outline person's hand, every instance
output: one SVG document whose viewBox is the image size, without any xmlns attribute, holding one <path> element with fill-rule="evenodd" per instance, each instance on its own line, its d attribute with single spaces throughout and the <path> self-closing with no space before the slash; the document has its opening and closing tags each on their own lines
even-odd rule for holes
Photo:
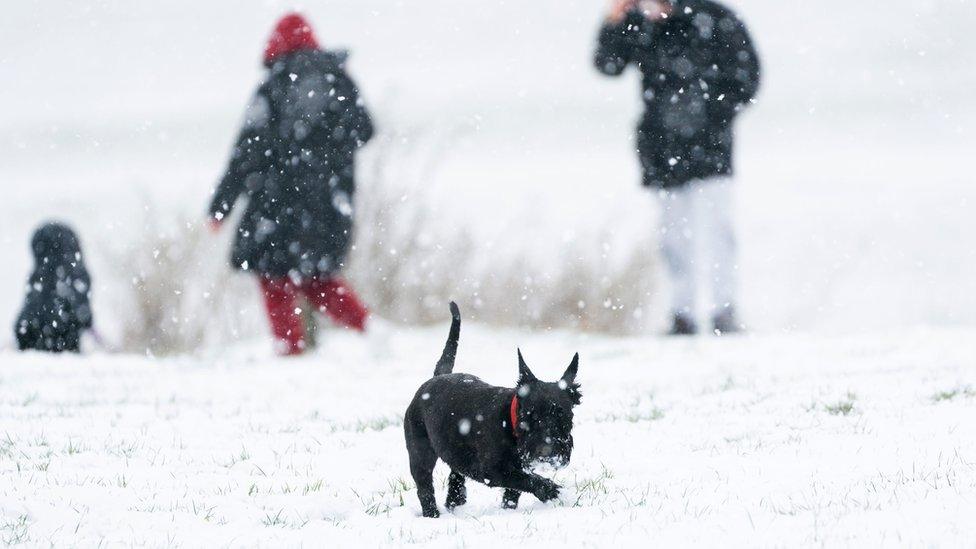
<svg viewBox="0 0 976 549">
<path fill-rule="evenodd" d="M 637 4 L 637 0 L 613 0 L 607 18 L 607 22 L 611 24 L 619 24 L 625 19 L 628 12 L 636 8 Z"/>
<path fill-rule="evenodd" d="M 214 234 L 218 233 L 222 227 L 222 221 L 215 218 L 210 218 L 207 222 L 207 227 L 210 232 Z"/>
<path fill-rule="evenodd" d="M 665 18 L 671 14 L 673 7 L 671 3 L 667 0 L 637 0 L 636 7 L 643 17 L 650 21 L 658 21 Z"/>
</svg>

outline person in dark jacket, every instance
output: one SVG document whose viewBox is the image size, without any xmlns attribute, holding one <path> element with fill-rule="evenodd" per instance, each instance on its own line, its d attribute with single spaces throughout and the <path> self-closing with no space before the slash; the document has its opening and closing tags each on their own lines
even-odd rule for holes
<svg viewBox="0 0 976 549">
<path fill-rule="evenodd" d="M 247 108 L 243 127 L 226 171 L 214 193 L 210 208 L 212 227 L 219 227 L 241 195 L 248 201 L 232 248 L 233 267 L 258 275 L 273 333 L 283 354 L 300 354 L 306 346 L 301 316 L 296 311 L 296 297 L 305 296 L 313 307 L 332 316 L 339 324 L 363 332 L 368 311 L 340 275 L 351 240 L 355 183 L 354 152 L 371 138 L 374 128 L 354 82 L 346 72 L 346 53 L 321 49 L 307 21 L 296 13 L 280 19 L 270 39 L 263 60 L 269 72 Z"/>
<path fill-rule="evenodd" d="M 43 225 L 35 231 L 31 243 L 35 265 L 28 281 L 25 303 L 14 327 L 19 349 L 53 352 L 79 352 L 81 333 L 92 328 L 92 313 L 90 305 L 91 281 L 84 263 L 79 241 L 76 235 L 67 225 L 52 222 Z"/>
<path fill-rule="evenodd" d="M 738 113 L 754 98 L 759 85 L 760 63 L 745 26 L 730 10 L 710 0 L 616 0 L 599 34 L 595 60 L 596 69 L 609 76 L 619 75 L 630 65 L 636 66 L 642 74 L 642 94 L 645 110 L 638 127 L 636 140 L 644 185 L 658 190 L 661 201 L 661 244 L 673 286 L 671 334 L 693 334 L 698 330 L 695 321 L 697 275 L 707 266 L 713 294 L 712 324 L 717 333 L 737 332 L 741 326 L 735 315 L 735 254 L 731 215 L 731 180 L 733 173 L 733 123 Z M 711 256 L 696 261 L 694 249 L 700 239 Z"/>
</svg>

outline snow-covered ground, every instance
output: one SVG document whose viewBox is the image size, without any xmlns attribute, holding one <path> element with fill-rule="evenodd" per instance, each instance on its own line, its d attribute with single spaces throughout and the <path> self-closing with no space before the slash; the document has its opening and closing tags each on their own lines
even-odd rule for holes
<svg viewBox="0 0 976 549">
<path fill-rule="evenodd" d="M 227 273 L 227 234 L 211 239 L 198 226 L 211 188 L 221 172 L 242 111 L 261 74 L 258 60 L 273 20 L 293 4 L 208 1 L 55 0 L 9 3 L 0 23 L 0 541 L 64 546 L 118 544 L 217 546 L 415 543 L 478 546 L 525 540 L 531 544 L 914 545 L 973 546 L 976 540 L 976 251 L 976 182 L 973 175 L 976 14 L 971 0 L 905 0 L 824 4 L 805 0 L 730 0 L 750 25 L 765 65 L 760 101 L 739 121 L 737 223 L 741 248 L 742 310 L 751 327 L 750 337 L 672 341 L 648 335 L 661 323 L 664 285 L 648 270 L 653 318 L 637 337 L 613 338 L 573 332 L 532 332 L 467 323 L 462 336 L 460 367 L 499 385 L 514 380 L 514 345 L 521 345 L 536 373 L 554 376 L 578 349 L 584 393 L 572 466 L 555 475 L 565 488 L 558 505 L 526 501 L 519 511 L 501 511 L 497 492 L 471 485 L 469 506 L 437 521 L 420 520 L 399 426 L 401 412 L 442 348 L 445 327 L 392 324 L 365 339 L 327 331 L 316 355 L 296 360 L 273 359 L 252 279 Z M 460 233 L 473 237 L 464 264 L 441 257 L 457 277 L 496 276 L 519 280 L 523 270 L 558 269 L 565 245 L 595 265 L 653 250 L 654 200 L 639 187 L 631 138 L 639 107 L 635 73 L 616 81 L 598 76 L 589 62 L 603 3 L 596 0 L 325 0 L 305 5 L 325 45 L 351 48 L 351 68 L 375 113 L 382 139 L 363 151 L 361 197 L 384 190 L 401 219 L 425 218 L 431 242 Z M 82 357 L 15 355 L 7 347 L 29 267 L 28 238 L 37 223 L 53 216 L 77 225 L 93 272 L 95 319 L 110 343 L 145 344 L 145 309 L 177 291 L 196 300 L 172 309 L 174 345 L 194 353 L 164 359 L 99 352 Z M 511 325 L 526 314 L 521 287 L 510 290 Z M 371 176 L 386 154 L 402 161 L 383 182 Z M 133 292 L 132 277 L 147 274 L 149 293 Z"/>
<path fill-rule="evenodd" d="M 429 376 L 447 326 L 393 333 L 385 349 L 355 335 L 330 335 L 315 355 L 288 362 L 261 357 L 261 352 L 220 354 L 204 360 L 97 356 L 78 359 L 0 354 L 0 539 L 37 545 L 346 546 L 428 543 L 434 546 L 715 546 L 972 546 L 976 541 L 976 353 L 974 329 L 908 330 L 868 337 L 790 335 L 693 340 L 617 339 L 562 333 L 531 335 L 464 325 L 458 367 L 496 384 L 510 384 L 516 375 L 515 344 L 519 344 L 537 375 L 555 379 L 578 348 L 584 397 L 577 414 L 576 447 L 571 465 L 554 476 L 564 488 L 557 503 L 543 504 L 527 496 L 519 510 L 500 510 L 500 491 L 469 483 L 469 504 L 436 520 L 421 518 L 403 441 L 402 414 L 417 385 Z M 439 464 L 434 482 L 443 505 L 447 471 Z"/>
</svg>

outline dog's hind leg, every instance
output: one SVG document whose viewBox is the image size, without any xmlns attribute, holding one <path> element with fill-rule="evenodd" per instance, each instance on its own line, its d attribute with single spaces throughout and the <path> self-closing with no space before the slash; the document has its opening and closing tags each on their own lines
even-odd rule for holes
<svg viewBox="0 0 976 549">
<path fill-rule="evenodd" d="M 410 452 L 410 465 L 411 473 L 417 487 L 417 491 L 424 517 L 435 518 L 439 517 L 439 512 L 436 503 L 432 475 L 437 457 L 428 442 L 425 448 L 417 448 Z"/>
<path fill-rule="evenodd" d="M 465 477 L 456 471 L 452 469 L 448 481 L 448 490 L 446 502 L 445 504 L 447 508 L 451 509 L 466 504 L 466 496 Z"/>
<path fill-rule="evenodd" d="M 517 509 L 519 500 L 521 493 L 520 491 L 512 489 L 505 489 L 503 495 L 502 503 L 502 507 L 506 509 Z"/>
<path fill-rule="evenodd" d="M 439 517 L 439 512 L 436 503 L 432 474 L 438 458 L 431 445 L 426 432 L 422 425 L 418 425 L 410 420 L 409 412 L 405 422 L 405 433 L 411 473 L 417 487 L 417 491 L 424 517 L 435 518 Z"/>
</svg>

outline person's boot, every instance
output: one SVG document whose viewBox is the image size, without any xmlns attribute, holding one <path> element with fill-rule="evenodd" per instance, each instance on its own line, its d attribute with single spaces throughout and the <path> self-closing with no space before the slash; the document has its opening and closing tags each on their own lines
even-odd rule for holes
<svg viewBox="0 0 976 549">
<path fill-rule="evenodd" d="M 744 327 L 742 323 L 736 318 L 734 307 L 727 307 L 713 316 L 713 327 L 715 335 L 726 335 L 739 333 L 743 331 Z"/>
<path fill-rule="evenodd" d="M 680 336 L 695 335 L 697 332 L 697 328 L 695 322 L 690 316 L 680 313 L 676 313 L 673 315 L 672 326 L 667 335 L 674 336 Z"/>
</svg>

